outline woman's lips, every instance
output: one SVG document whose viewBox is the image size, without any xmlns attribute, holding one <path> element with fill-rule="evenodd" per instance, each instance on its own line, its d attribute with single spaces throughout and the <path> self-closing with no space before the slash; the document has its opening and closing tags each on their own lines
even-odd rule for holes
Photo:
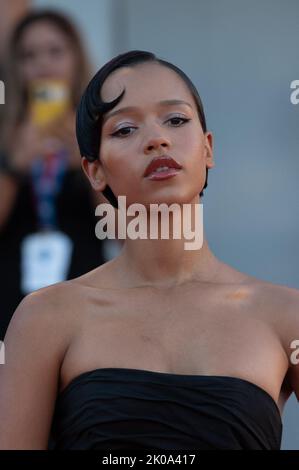
<svg viewBox="0 0 299 470">
<path fill-rule="evenodd" d="M 156 181 L 167 179 L 175 176 L 182 170 L 178 169 L 172 168 L 167 168 L 167 169 L 160 171 L 156 171 L 152 172 L 149 176 L 145 177 L 150 180 L 158 180 Z"/>
<path fill-rule="evenodd" d="M 181 170 L 182 166 L 178 162 L 168 155 L 163 155 L 158 157 L 153 158 L 147 167 L 144 173 L 144 177 L 153 180 L 160 180 L 169 178 L 174 176 Z"/>
</svg>

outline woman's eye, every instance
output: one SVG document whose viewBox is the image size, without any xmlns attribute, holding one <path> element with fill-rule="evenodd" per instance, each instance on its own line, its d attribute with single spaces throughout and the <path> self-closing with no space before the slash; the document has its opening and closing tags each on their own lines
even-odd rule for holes
<svg viewBox="0 0 299 470">
<path fill-rule="evenodd" d="M 35 59 L 36 55 L 37 54 L 33 51 L 28 50 L 28 51 L 21 52 L 19 56 L 20 60 L 24 62 L 29 61 Z"/>
<path fill-rule="evenodd" d="M 173 117 L 168 120 L 169 121 L 171 121 L 174 126 L 177 127 L 178 127 L 183 124 L 191 120 L 186 118 L 185 118 L 177 116 L 175 117 Z"/>
<path fill-rule="evenodd" d="M 136 127 L 131 126 L 127 126 L 119 129 L 111 134 L 112 137 L 124 137 L 128 136 L 133 133 L 134 129 L 136 129 Z M 180 117 L 182 116 L 175 116 L 165 121 L 167 122 L 171 122 L 172 127 L 179 127 L 184 124 L 191 120 L 191 119 Z"/>
<path fill-rule="evenodd" d="M 54 47 L 49 48 L 49 55 L 51 55 L 53 57 L 59 57 L 63 55 L 64 54 L 64 50 L 60 47 L 56 46 L 52 46 Z"/>
<path fill-rule="evenodd" d="M 126 127 L 121 128 L 115 132 L 111 134 L 111 136 L 116 137 L 124 137 L 131 134 L 131 132 L 127 132 L 131 129 L 135 129 L 135 128 L 130 126 L 126 126 Z"/>
</svg>

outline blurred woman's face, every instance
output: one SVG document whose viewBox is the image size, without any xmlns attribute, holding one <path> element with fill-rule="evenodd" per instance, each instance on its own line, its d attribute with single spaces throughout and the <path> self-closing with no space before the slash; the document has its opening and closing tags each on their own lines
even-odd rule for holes
<svg viewBox="0 0 299 470">
<path fill-rule="evenodd" d="M 112 101 L 125 89 L 125 94 L 119 103 L 110 111 L 105 114 L 101 137 L 100 160 L 100 170 L 104 176 L 105 182 L 110 186 L 116 197 L 120 195 L 126 195 L 128 204 L 136 202 L 144 204 L 157 203 L 180 203 L 199 202 L 198 196 L 205 183 L 206 169 L 214 166 L 212 151 L 212 136 L 209 132 L 203 133 L 194 98 L 182 78 L 171 69 L 156 63 L 145 63 L 136 66 L 118 69 L 107 78 L 102 87 L 101 96 L 104 101 Z M 167 154 L 182 166 L 175 176 L 162 179 L 153 179 L 143 174 L 153 158 Z"/>
<path fill-rule="evenodd" d="M 50 22 L 46 21 L 40 21 L 28 27 L 23 34 L 19 47 L 19 72 L 22 81 L 26 87 L 33 81 L 37 79 L 57 79 L 65 81 L 71 86 L 74 80 L 75 68 L 75 55 L 68 37 L 57 27 Z"/>
</svg>

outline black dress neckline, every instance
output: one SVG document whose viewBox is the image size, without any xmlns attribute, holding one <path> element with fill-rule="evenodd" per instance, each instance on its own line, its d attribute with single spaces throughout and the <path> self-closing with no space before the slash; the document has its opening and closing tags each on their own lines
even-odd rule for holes
<svg viewBox="0 0 299 470">
<path fill-rule="evenodd" d="M 265 396 L 267 400 L 271 403 L 273 408 L 278 416 L 281 426 L 282 424 L 282 417 L 278 405 L 272 396 L 264 389 L 260 386 L 246 379 L 234 376 L 223 375 L 195 374 L 185 374 L 166 372 L 156 371 L 144 369 L 113 367 L 105 367 L 101 368 L 97 368 L 82 372 L 76 376 L 66 385 L 62 391 L 58 393 L 58 400 L 62 399 L 69 391 L 74 386 L 79 382 L 91 375 L 99 375 L 106 372 L 117 373 L 127 378 L 131 374 L 137 373 L 140 377 L 146 378 L 147 377 L 150 379 L 154 377 L 161 380 L 163 383 L 167 384 L 167 379 L 175 380 L 177 386 L 179 380 L 183 381 L 183 385 L 189 383 L 195 380 L 197 382 L 204 381 L 223 380 L 227 380 L 233 383 L 234 382 L 250 387 L 256 390 L 261 394 Z"/>
</svg>

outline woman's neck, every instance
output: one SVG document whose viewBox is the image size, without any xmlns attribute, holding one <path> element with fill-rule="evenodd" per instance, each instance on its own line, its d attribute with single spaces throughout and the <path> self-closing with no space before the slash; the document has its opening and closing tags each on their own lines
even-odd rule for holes
<svg viewBox="0 0 299 470">
<path fill-rule="evenodd" d="M 192 281 L 213 282 L 222 264 L 212 253 L 205 238 L 204 237 L 202 247 L 198 250 L 188 250 L 184 249 L 184 240 L 126 240 L 122 250 L 118 258 L 120 273 L 123 272 L 126 277 L 126 284 L 163 287 L 170 287 Z"/>
</svg>

